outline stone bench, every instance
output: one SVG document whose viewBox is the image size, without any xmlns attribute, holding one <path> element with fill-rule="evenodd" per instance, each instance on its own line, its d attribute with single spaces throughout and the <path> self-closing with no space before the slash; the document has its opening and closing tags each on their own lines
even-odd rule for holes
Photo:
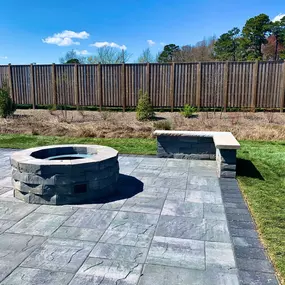
<svg viewBox="0 0 285 285">
<path fill-rule="evenodd" d="M 225 178 L 234 178 L 236 175 L 236 150 L 240 148 L 240 145 L 231 132 L 220 132 L 198 131 L 176 131 L 156 130 L 153 135 L 157 137 L 157 156 L 160 157 L 184 159 L 192 159 L 215 160 L 217 161 L 217 171 L 218 177 Z"/>
</svg>

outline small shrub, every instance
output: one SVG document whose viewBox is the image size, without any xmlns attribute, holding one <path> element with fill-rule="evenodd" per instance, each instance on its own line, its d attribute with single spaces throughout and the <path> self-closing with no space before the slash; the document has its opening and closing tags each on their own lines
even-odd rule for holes
<svg viewBox="0 0 285 285">
<path fill-rule="evenodd" d="M 162 121 L 158 121 L 154 122 L 153 127 L 158 130 L 171 130 L 173 129 L 173 125 L 171 121 L 169 120 L 160 120 Z"/>
<path fill-rule="evenodd" d="M 8 116 L 13 115 L 13 114 L 16 110 L 16 105 L 12 100 L 10 96 L 10 93 L 8 85 L 4 80 L 2 83 L 2 88 L 0 88 L 0 115 L 2 118 L 6 118 Z"/>
<path fill-rule="evenodd" d="M 186 104 L 183 109 L 182 111 L 181 109 L 181 114 L 186 118 L 190 118 L 196 110 L 195 109 L 195 108 L 187 104 Z"/>
<path fill-rule="evenodd" d="M 137 120 L 142 121 L 149 120 L 153 118 L 154 117 L 154 113 L 153 108 L 151 104 L 150 99 L 147 93 L 145 92 L 144 94 L 142 90 L 139 90 L 139 99 L 138 104 L 136 110 L 136 116 Z"/>
</svg>

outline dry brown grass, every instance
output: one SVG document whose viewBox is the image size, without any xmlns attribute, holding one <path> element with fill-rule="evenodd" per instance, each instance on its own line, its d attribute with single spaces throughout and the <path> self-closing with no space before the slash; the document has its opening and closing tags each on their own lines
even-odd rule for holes
<svg viewBox="0 0 285 285">
<path fill-rule="evenodd" d="M 104 138 L 137 137 L 142 138 L 151 137 L 153 129 L 153 122 L 140 122 L 136 120 L 134 111 L 125 113 L 119 112 L 104 112 L 80 111 L 59 111 L 37 110 L 18 110 L 13 118 L 4 119 L 0 119 L 0 133 L 10 133 L 33 134 L 64 136 L 81 137 L 99 137 Z M 203 112 L 192 118 L 187 119 L 183 117 L 178 113 L 156 113 L 157 119 L 166 119 L 171 121 L 174 129 L 181 130 L 228 131 L 232 132 L 238 139 L 265 140 L 285 140 L 285 114 L 275 113 L 219 113 Z"/>
</svg>

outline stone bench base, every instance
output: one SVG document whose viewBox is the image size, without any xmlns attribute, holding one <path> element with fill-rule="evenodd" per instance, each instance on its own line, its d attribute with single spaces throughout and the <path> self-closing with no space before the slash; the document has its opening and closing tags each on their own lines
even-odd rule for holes
<svg viewBox="0 0 285 285">
<path fill-rule="evenodd" d="M 231 133 L 227 132 L 215 132 L 169 131 L 155 131 L 154 134 L 157 138 L 157 156 L 161 158 L 193 159 L 202 160 L 217 160 L 217 175 L 221 178 L 236 178 L 236 149 L 240 148 L 239 144 Z"/>
<path fill-rule="evenodd" d="M 172 136 L 157 136 L 157 156 L 163 158 L 163 157 L 168 158 L 186 159 L 207 160 L 215 160 L 216 156 L 216 149 L 213 140 L 213 138 L 209 137 L 194 137 Z"/>
</svg>

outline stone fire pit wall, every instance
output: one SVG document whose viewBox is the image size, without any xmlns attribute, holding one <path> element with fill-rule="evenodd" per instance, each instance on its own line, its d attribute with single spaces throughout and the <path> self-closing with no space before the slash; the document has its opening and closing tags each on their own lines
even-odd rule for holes
<svg viewBox="0 0 285 285">
<path fill-rule="evenodd" d="M 43 204 L 69 204 L 94 201 L 112 195 L 116 189 L 116 184 L 119 174 L 118 155 L 117 151 L 109 147 L 94 145 L 61 145 L 57 146 L 53 146 L 34 148 L 21 151 L 14 153 L 11 158 L 12 172 L 12 181 L 14 188 L 14 196 L 28 203 Z M 71 155 L 79 156 L 79 159 L 57 159 L 49 160 L 50 157 L 60 156 Z"/>
</svg>

